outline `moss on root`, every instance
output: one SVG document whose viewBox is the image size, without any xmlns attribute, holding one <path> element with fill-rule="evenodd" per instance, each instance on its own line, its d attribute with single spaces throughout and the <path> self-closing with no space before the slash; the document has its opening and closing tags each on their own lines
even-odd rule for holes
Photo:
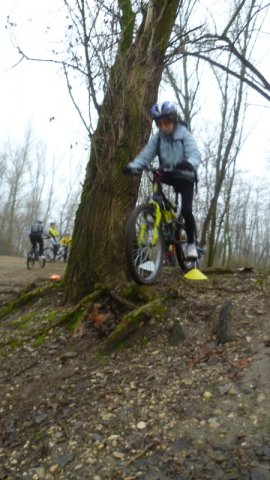
<svg viewBox="0 0 270 480">
<path fill-rule="evenodd" d="M 152 286 L 140 285 L 133 283 L 131 283 L 127 285 L 127 286 L 123 288 L 122 293 L 125 298 L 135 301 L 142 301 L 149 302 L 155 299 L 156 297 L 156 292 L 154 287 Z"/>
<path fill-rule="evenodd" d="M 94 302 L 102 296 L 109 292 L 109 290 L 107 286 L 103 284 L 95 284 L 96 290 L 92 292 L 83 298 L 79 303 L 74 306 L 70 307 L 61 317 L 58 322 L 58 324 L 68 324 L 71 330 L 73 331 L 77 328 L 85 314 L 88 312 Z"/>
<path fill-rule="evenodd" d="M 16 310 L 22 307 L 27 305 L 31 302 L 42 297 L 47 294 L 54 290 L 61 289 L 63 286 L 61 281 L 56 284 L 47 284 L 44 286 L 32 289 L 29 292 L 29 287 L 21 292 L 18 297 L 5 307 L 0 310 L 0 318 L 3 318 L 8 315 L 13 313 Z"/>
<path fill-rule="evenodd" d="M 151 301 L 146 304 L 135 309 L 125 315 L 120 322 L 109 336 L 105 342 L 103 348 L 104 352 L 108 352 L 116 348 L 123 343 L 127 336 L 135 330 L 139 326 L 144 322 L 154 317 L 159 317 L 165 311 L 166 307 L 164 306 L 163 299 L 156 299 Z"/>
</svg>

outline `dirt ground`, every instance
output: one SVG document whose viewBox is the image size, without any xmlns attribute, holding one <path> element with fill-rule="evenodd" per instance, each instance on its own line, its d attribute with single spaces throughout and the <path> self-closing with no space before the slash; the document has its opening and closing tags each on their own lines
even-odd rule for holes
<svg viewBox="0 0 270 480">
<path fill-rule="evenodd" d="M 32 282 L 42 282 L 47 280 L 51 275 L 56 274 L 63 275 L 66 267 L 66 264 L 63 262 L 56 262 L 46 263 L 45 267 L 41 268 L 38 264 L 34 266 L 33 270 L 27 270 L 26 262 L 26 258 L 5 256 L 0 256 L 0 286 L 6 285 L 19 286 L 23 287 Z"/>
<path fill-rule="evenodd" d="M 163 295 L 166 311 L 144 323 L 118 350 L 105 356 L 101 348 L 108 332 L 105 327 L 97 328 L 87 317 L 80 329 L 71 330 L 70 326 L 54 323 L 65 308 L 61 289 L 40 298 L 0 319 L 1 368 L 0 373 L 0 480 L 189 480 L 270 480 L 270 274 L 257 272 L 207 273 L 208 281 L 192 282 L 184 280 L 178 268 L 164 268 L 157 284 L 149 289 L 158 297 Z M 18 295 L 20 289 L 32 282 L 39 286 L 47 284 L 49 276 L 54 273 L 64 275 L 65 264 L 53 264 L 28 272 L 24 259 L 0 257 L 0 300 L 3 308 Z M 105 298 L 102 306 L 110 315 L 111 322 L 117 325 L 122 311 Z"/>
</svg>

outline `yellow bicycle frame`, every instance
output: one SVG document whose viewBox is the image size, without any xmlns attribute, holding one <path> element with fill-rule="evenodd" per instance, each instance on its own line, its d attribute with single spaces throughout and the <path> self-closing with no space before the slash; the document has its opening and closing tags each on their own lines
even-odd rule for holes
<svg viewBox="0 0 270 480">
<path fill-rule="evenodd" d="M 159 235 L 159 227 L 162 217 L 160 206 L 156 201 L 152 199 L 149 203 L 153 205 L 155 208 L 155 220 L 154 224 L 153 229 L 152 246 L 155 246 L 157 242 Z"/>
<path fill-rule="evenodd" d="M 155 220 L 153 228 L 153 234 L 151 242 L 151 246 L 155 246 L 159 237 L 159 227 L 163 216 L 165 222 L 169 222 L 176 218 L 176 214 L 175 213 L 168 210 L 161 210 L 161 208 L 159 204 L 156 200 L 152 199 L 148 202 L 148 203 L 154 206 L 155 210 L 154 217 L 155 215 Z M 144 238 L 146 230 L 146 223 L 143 223 L 140 228 L 140 231 L 138 241 L 139 245 L 143 245 L 145 243 Z M 157 184 L 156 186 L 155 184 L 153 189 L 154 193 L 157 191 Z"/>
<path fill-rule="evenodd" d="M 151 241 L 151 246 L 155 246 L 159 237 L 159 227 L 162 217 L 162 215 L 160 207 L 158 203 L 154 200 L 150 200 L 149 204 L 153 205 L 155 209 L 155 220 L 153 228 L 153 233 Z M 140 229 L 138 240 L 139 245 L 141 245 L 145 244 L 146 223 L 145 222 L 141 224 Z"/>
</svg>

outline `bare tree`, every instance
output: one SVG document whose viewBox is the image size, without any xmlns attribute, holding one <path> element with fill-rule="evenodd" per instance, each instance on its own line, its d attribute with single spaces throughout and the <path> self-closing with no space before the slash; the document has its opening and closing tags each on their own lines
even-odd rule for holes
<svg viewBox="0 0 270 480">
<path fill-rule="evenodd" d="M 121 176 L 121 170 L 125 163 L 136 154 L 149 137 L 151 126 L 151 120 L 149 116 L 150 107 L 157 98 L 158 89 L 164 65 L 165 53 L 176 16 L 179 0 L 161 2 L 156 0 L 141 4 L 141 11 L 134 11 L 131 1 L 118 1 L 116 32 L 119 31 L 113 65 L 108 71 L 108 81 L 103 102 L 100 108 L 98 123 L 91 141 L 91 152 L 79 208 L 77 213 L 73 238 L 73 245 L 66 275 L 66 295 L 71 300 L 77 299 L 89 292 L 97 281 L 108 281 L 114 284 L 122 277 L 125 270 L 123 250 L 123 236 L 125 219 L 129 208 L 135 204 L 138 188 L 138 182 Z M 110 11 L 114 12 L 114 4 L 110 4 Z M 81 7 L 86 2 L 80 2 Z"/>
<path fill-rule="evenodd" d="M 234 176 L 236 159 L 240 149 L 243 126 L 243 105 L 245 105 L 244 80 L 246 73 L 246 63 L 240 63 L 239 81 L 238 85 L 234 84 L 234 93 L 232 89 L 231 75 L 227 72 L 221 80 L 217 69 L 213 69 L 220 86 L 220 91 L 222 94 L 222 126 L 219 138 L 219 143 L 215 163 L 215 169 L 214 190 L 206 217 L 203 223 L 201 238 L 201 245 L 206 244 L 206 236 L 209 229 L 208 246 L 208 255 L 207 262 L 208 266 L 213 265 L 216 251 L 215 248 L 217 224 L 218 202 L 226 178 L 231 177 L 227 191 L 228 196 L 225 202 L 225 207 L 223 213 L 220 218 L 219 233 L 226 212 L 229 206 L 229 202 L 232 190 L 232 184 Z M 235 18 L 235 30 L 238 34 L 239 51 L 242 51 L 242 57 L 247 58 L 248 52 L 252 49 L 254 25 L 253 17 L 254 17 L 255 2 L 252 2 L 246 12 L 246 16 L 242 16 Z M 230 54 L 227 60 L 227 67 L 226 72 L 230 71 L 231 65 L 235 63 L 234 55 Z"/>
<path fill-rule="evenodd" d="M 15 229 L 16 217 L 19 216 L 21 208 L 23 207 L 23 190 L 25 185 L 27 168 L 28 166 L 28 157 L 30 146 L 31 136 L 31 132 L 29 129 L 26 133 L 25 141 L 23 146 L 14 150 L 10 144 L 6 148 L 7 161 L 8 167 L 5 174 L 7 194 L 4 204 L 4 213 L 1 220 L 1 224 L 0 228 L 3 233 L 4 231 L 6 242 L 6 253 L 10 254 L 14 253 L 13 240 Z"/>
</svg>

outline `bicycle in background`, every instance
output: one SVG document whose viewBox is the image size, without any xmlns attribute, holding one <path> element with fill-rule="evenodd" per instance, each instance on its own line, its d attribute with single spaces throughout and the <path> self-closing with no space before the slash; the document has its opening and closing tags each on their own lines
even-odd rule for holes
<svg viewBox="0 0 270 480">
<path fill-rule="evenodd" d="M 56 253 L 55 255 L 55 251 L 53 247 L 48 247 L 44 249 L 44 254 L 48 263 L 55 261 L 62 262 L 67 262 L 68 258 L 69 252 L 66 252 L 65 247 L 58 244 Z"/>
<path fill-rule="evenodd" d="M 30 270 L 34 268 L 35 264 L 39 264 L 40 267 L 44 269 L 46 261 L 45 258 L 39 256 L 39 248 L 37 244 L 36 247 L 31 249 L 28 253 L 27 256 L 27 269 Z"/>
</svg>

